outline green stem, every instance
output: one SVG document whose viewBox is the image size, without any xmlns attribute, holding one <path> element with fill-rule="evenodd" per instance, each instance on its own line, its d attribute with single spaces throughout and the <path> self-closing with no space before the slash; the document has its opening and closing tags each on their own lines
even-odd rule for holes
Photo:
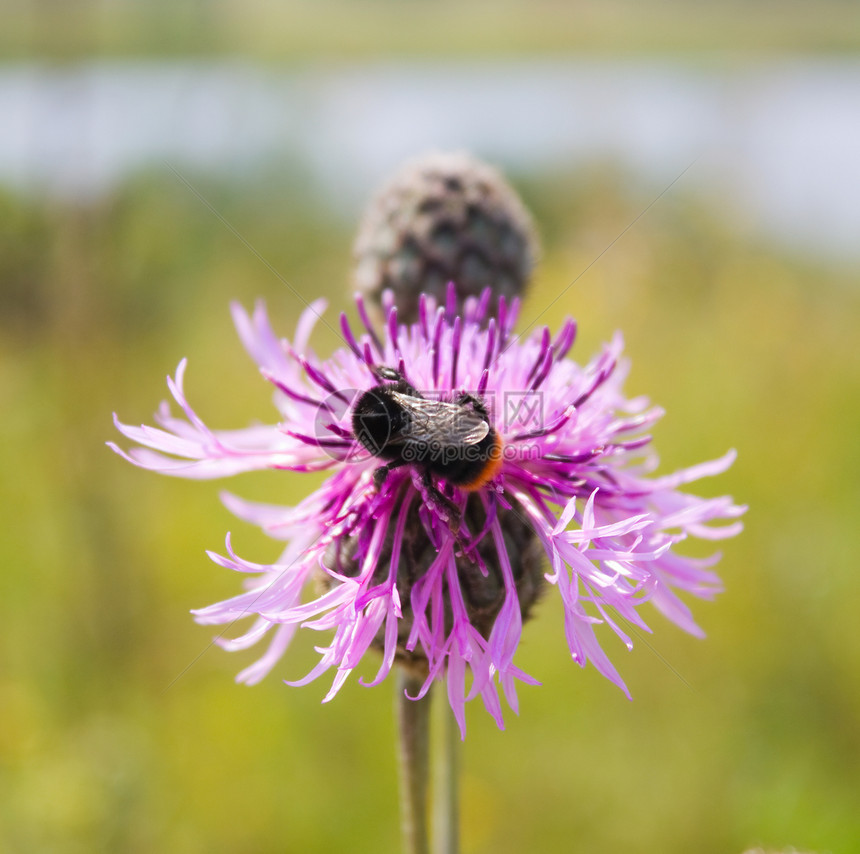
<svg viewBox="0 0 860 854">
<path fill-rule="evenodd" d="M 433 850 L 434 854 L 459 854 L 459 761 L 460 733 L 454 715 L 444 697 L 440 695 L 439 710 L 437 716 L 439 735 L 435 752 L 434 785 L 433 838 L 434 843 Z"/>
<path fill-rule="evenodd" d="M 395 703 L 399 734 L 399 753 L 401 828 L 404 854 L 429 854 L 427 827 L 427 795 L 430 704 L 431 690 L 421 700 L 413 700 L 405 695 L 416 696 L 424 680 L 401 667 L 397 667 L 396 694 Z"/>
</svg>

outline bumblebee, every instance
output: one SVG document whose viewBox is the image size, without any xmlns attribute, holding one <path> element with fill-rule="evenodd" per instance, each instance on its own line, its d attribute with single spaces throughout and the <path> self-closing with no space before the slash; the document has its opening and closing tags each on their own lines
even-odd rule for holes
<svg viewBox="0 0 860 854">
<path fill-rule="evenodd" d="M 356 401 L 352 416 L 353 434 L 370 454 L 386 462 L 374 471 L 375 486 L 380 489 L 391 470 L 410 464 L 420 471 L 428 499 L 454 529 L 460 526 L 460 510 L 435 484 L 434 477 L 467 492 L 479 489 L 495 476 L 502 464 L 502 441 L 490 422 L 491 418 L 482 400 L 465 392 L 458 394 L 452 401 L 428 400 L 395 369 L 379 366 L 373 372 L 381 384 L 362 393 Z"/>
</svg>

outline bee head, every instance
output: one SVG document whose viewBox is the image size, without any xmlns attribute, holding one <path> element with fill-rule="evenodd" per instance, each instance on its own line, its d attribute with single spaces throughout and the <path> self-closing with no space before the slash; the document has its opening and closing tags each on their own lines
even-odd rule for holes
<svg viewBox="0 0 860 854">
<path fill-rule="evenodd" d="M 405 380 L 404 376 L 398 371 L 392 368 L 385 366 L 376 366 L 371 369 L 375 377 L 380 381 L 399 382 L 404 382 Z"/>
</svg>

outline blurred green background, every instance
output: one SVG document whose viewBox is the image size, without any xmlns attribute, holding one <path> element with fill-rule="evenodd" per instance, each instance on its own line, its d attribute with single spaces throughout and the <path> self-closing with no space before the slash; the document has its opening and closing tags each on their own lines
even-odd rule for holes
<svg viewBox="0 0 860 854">
<path fill-rule="evenodd" d="M 277 556 L 278 546 L 230 516 L 217 499 L 221 483 L 180 481 L 137 471 L 109 452 L 112 410 L 129 423 L 150 422 L 168 374 L 188 355 L 188 395 L 210 425 L 228 427 L 272 418 L 268 392 L 233 334 L 227 303 L 265 298 L 278 331 L 290 336 L 303 303 L 270 271 L 273 267 L 306 299 L 325 294 L 336 312 L 348 304 L 351 239 L 356 225 L 355 188 L 321 187 L 289 156 L 245 171 L 194 166 L 193 154 L 179 169 L 194 192 L 157 155 L 92 191 L 0 181 L 0 446 L 5 568 L 0 578 L 3 642 L 0 653 L 0 850 L 14 852 L 393 852 L 399 849 L 391 682 L 367 691 L 353 678 L 332 704 L 320 706 L 326 683 L 293 690 L 281 684 L 312 667 L 312 639 L 300 636 L 273 676 L 254 689 L 235 685 L 232 678 L 256 653 L 230 655 L 209 646 L 211 629 L 194 625 L 187 611 L 236 593 L 239 581 L 205 558 L 231 529 L 238 553 L 262 563 Z M 463 852 L 740 852 L 755 845 L 834 852 L 860 851 L 860 642 L 857 630 L 860 444 L 860 264 L 857 254 L 817 252 L 752 227 L 742 207 L 695 188 L 696 165 L 652 205 L 690 160 L 669 155 L 668 180 L 649 184 L 605 156 L 584 167 L 538 154 L 503 167 L 535 215 L 544 243 L 544 258 L 522 313 L 523 326 L 588 267 L 542 321 L 575 314 L 581 330 L 574 356 L 585 361 L 617 328 L 623 330 L 633 366 L 626 390 L 649 396 L 668 411 L 654 433 L 665 471 L 739 449 L 732 471 L 697 487 L 704 495 L 730 493 L 749 507 L 744 535 L 724 547 L 724 595 L 693 607 L 709 638 L 697 642 L 649 611 L 654 634 L 628 654 L 607 631 L 601 636 L 635 697 L 631 703 L 590 667 L 583 672 L 568 659 L 557 598 L 550 593 L 526 630 L 518 662 L 544 685 L 521 690 L 521 711 L 504 732 L 473 702 L 463 752 Z M 682 86 L 686 69 L 782 68 L 784 58 L 843 63 L 847 79 L 858 74 L 860 31 L 857 4 L 541 3 L 276 3 L 6 3 L 0 37 L 0 73 L 74 75 L 96 63 L 244 62 L 272 73 L 346 75 L 379 62 L 443 77 L 455 63 L 528 63 L 587 56 L 634 69 L 668 57 Z M 270 472 L 222 484 L 245 496 L 291 503 L 314 486 L 312 478 Z M 857 195 L 857 185 L 837 182 L 830 188 L 833 207 Z M 106 161 L 97 129 L 86 152 L 91 168 Z M 441 144 L 429 123 L 412 155 Z M 323 354 L 339 342 L 322 327 L 313 344 Z M 65 155 L 36 137 L 29 141 L 48 161 Z M 385 153 L 375 167 L 384 175 L 401 161 Z M 509 115 L 487 134 L 503 137 L 517 117 Z M 4 101 L 7 143 L 17 118 Z M 324 162 L 333 139 L 320 137 L 315 148 Z M 491 145 L 473 152 L 494 160 Z"/>
</svg>

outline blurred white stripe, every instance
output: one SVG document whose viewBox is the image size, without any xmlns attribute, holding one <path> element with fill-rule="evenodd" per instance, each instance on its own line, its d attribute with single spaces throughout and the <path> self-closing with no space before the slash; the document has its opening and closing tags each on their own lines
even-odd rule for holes
<svg viewBox="0 0 860 854">
<path fill-rule="evenodd" d="M 96 63 L 60 68 L 33 64 L 0 66 L 0 182 L 25 192 L 72 198 L 98 196 L 140 168 L 161 168 L 165 159 L 177 166 L 232 175 L 282 161 L 296 165 L 340 213 L 352 218 L 375 184 L 403 159 L 431 148 L 464 148 L 521 173 L 584 169 L 597 163 L 616 165 L 634 180 L 659 191 L 696 158 L 696 164 L 684 178 L 684 190 L 703 190 L 756 232 L 833 259 L 860 260 L 860 61 L 797 59 L 742 65 L 620 60 L 389 63 L 276 71 L 239 62 Z"/>
</svg>

